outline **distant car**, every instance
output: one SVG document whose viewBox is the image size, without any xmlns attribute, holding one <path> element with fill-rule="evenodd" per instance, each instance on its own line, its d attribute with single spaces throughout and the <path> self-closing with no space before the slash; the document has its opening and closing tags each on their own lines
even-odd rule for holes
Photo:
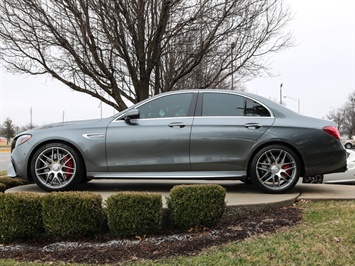
<svg viewBox="0 0 355 266">
<path fill-rule="evenodd" d="M 351 140 L 347 139 L 348 140 L 341 140 L 346 149 L 350 149 L 354 147 L 355 147 L 355 140 Z"/>
<path fill-rule="evenodd" d="M 316 175 L 311 177 L 303 178 L 303 183 L 328 184 L 354 183 L 355 185 L 355 151 L 353 150 L 348 150 L 350 149 L 346 150 L 347 154 L 347 171 L 340 173 L 326 174 Z"/>
<path fill-rule="evenodd" d="M 185 90 L 160 94 L 137 104 L 112 117 L 101 119 L 53 124 L 27 131 L 15 137 L 12 143 L 11 163 L 8 169 L 8 175 L 22 177 L 34 182 L 43 189 L 49 191 L 57 191 L 75 189 L 76 185 L 91 179 L 149 179 L 188 179 L 249 180 L 264 191 L 270 193 L 284 193 L 293 188 L 301 176 L 312 176 L 346 170 L 346 152 L 340 140 L 339 133 L 333 122 L 302 116 L 272 101 L 257 95 L 234 91 L 208 90 Z"/>
</svg>

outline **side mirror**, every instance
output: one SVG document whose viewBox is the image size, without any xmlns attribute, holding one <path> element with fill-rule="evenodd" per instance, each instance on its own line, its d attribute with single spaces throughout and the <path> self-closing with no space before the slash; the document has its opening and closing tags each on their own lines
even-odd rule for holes
<svg viewBox="0 0 355 266">
<path fill-rule="evenodd" d="M 124 120 L 129 122 L 132 119 L 138 119 L 140 115 L 139 112 L 139 110 L 137 109 L 134 109 L 130 110 L 125 114 L 123 118 Z"/>
</svg>

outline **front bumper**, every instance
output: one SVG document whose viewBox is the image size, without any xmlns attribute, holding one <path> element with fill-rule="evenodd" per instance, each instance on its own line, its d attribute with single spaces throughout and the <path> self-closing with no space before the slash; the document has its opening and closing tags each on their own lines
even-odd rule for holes
<svg viewBox="0 0 355 266">
<path fill-rule="evenodd" d="M 7 176 L 12 177 L 16 177 L 17 175 L 14 165 L 11 163 L 8 165 Z"/>
</svg>

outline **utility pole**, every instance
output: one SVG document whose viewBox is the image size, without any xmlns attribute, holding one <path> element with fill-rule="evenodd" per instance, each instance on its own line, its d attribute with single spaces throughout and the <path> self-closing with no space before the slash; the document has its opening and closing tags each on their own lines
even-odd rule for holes
<svg viewBox="0 0 355 266">
<path fill-rule="evenodd" d="M 282 89 L 283 85 L 281 82 L 280 87 L 280 105 L 282 105 Z"/>
<path fill-rule="evenodd" d="M 300 99 L 299 98 L 295 98 L 288 96 L 282 96 L 285 98 L 289 98 L 293 100 L 297 101 L 298 105 L 298 113 L 300 113 Z"/>
<path fill-rule="evenodd" d="M 100 108 L 100 118 L 102 118 L 102 100 L 101 100 L 99 105 L 98 108 Z"/>
<path fill-rule="evenodd" d="M 353 137 L 355 134 L 355 112 L 354 108 L 355 100 L 354 98 L 351 98 L 352 106 L 352 113 L 351 111 L 352 117 L 352 134 L 351 139 L 353 139 Z"/>
<path fill-rule="evenodd" d="M 32 128 L 32 107 L 30 107 L 30 125 Z"/>
</svg>

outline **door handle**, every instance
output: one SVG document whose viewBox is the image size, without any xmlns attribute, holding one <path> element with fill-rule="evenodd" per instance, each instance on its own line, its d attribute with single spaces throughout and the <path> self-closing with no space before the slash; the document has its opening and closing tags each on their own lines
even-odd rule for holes
<svg viewBox="0 0 355 266">
<path fill-rule="evenodd" d="M 175 123 L 170 123 L 168 126 L 172 128 L 178 128 L 176 127 L 181 128 L 182 128 L 186 126 L 184 123 L 180 122 L 173 122 Z"/>
<path fill-rule="evenodd" d="M 258 129 L 262 127 L 262 125 L 258 123 L 248 123 L 244 125 L 246 128 L 251 129 Z"/>
</svg>

